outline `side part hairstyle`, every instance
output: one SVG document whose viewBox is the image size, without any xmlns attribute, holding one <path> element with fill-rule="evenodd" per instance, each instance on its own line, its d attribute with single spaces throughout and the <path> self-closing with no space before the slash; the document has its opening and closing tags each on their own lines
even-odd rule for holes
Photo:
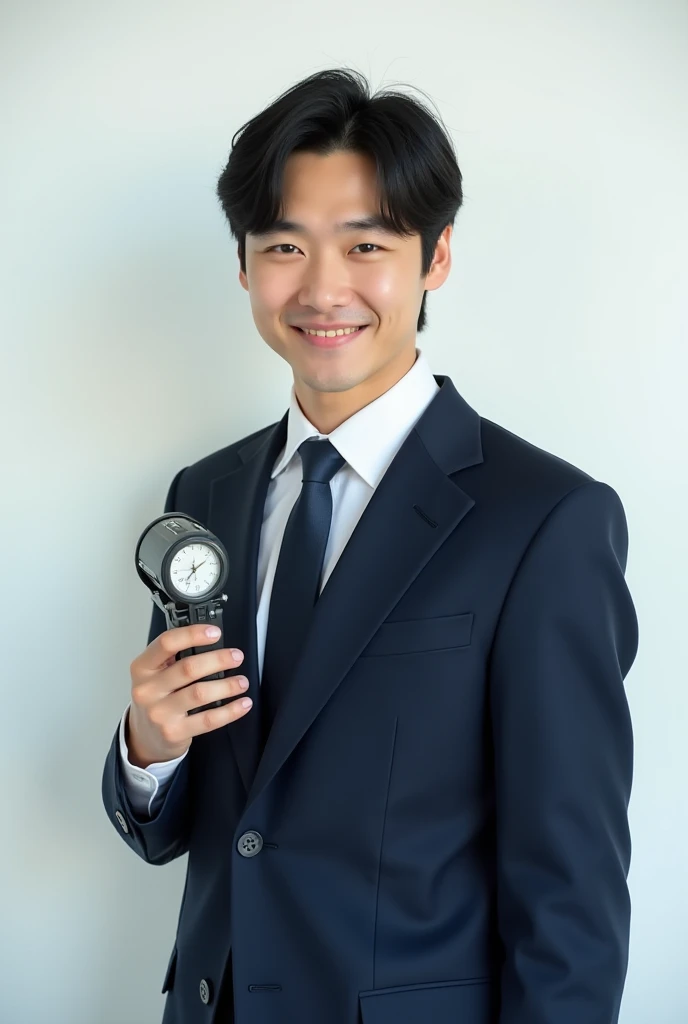
<svg viewBox="0 0 688 1024">
<path fill-rule="evenodd" d="M 322 155 L 344 150 L 369 155 L 376 164 L 381 218 L 387 228 L 402 237 L 420 234 L 422 258 L 420 277 L 427 276 L 439 237 L 446 226 L 453 223 L 463 200 L 462 177 L 449 134 L 425 105 L 401 92 L 386 90 L 371 95 L 368 81 L 358 71 L 334 69 L 317 72 L 293 86 L 235 132 L 229 159 L 217 182 L 217 195 L 233 236 L 237 239 L 241 271 L 245 272 L 245 234 L 269 230 L 282 215 L 282 182 L 285 163 L 292 152 L 306 151 Z M 416 331 L 421 332 L 426 324 L 426 290 L 422 300 Z"/>
</svg>

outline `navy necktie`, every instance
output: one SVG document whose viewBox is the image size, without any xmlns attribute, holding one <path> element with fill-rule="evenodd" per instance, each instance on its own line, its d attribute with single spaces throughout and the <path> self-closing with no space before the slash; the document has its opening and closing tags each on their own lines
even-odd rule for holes
<svg viewBox="0 0 688 1024">
<path fill-rule="evenodd" d="M 260 694 L 263 745 L 273 722 L 276 711 L 286 692 L 310 623 L 314 606 L 318 598 L 326 548 L 331 526 L 332 504 L 330 481 L 345 461 L 328 439 L 309 438 L 299 446 L 303 472 L 301 492 L 291 511 L 284 533 L 271 594 Z"/>
</svg>

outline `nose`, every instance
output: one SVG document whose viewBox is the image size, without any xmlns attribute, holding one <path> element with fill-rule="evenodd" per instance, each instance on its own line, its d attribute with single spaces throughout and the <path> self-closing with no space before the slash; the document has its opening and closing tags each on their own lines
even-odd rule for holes
<svg viewBox="0 0 688 1024">
<path fill-rule="evenodd" d="M 329 258 L 321 256 L 310 260 L 304 270 L 298 297 L 301 305 L 310 307 L 318 312 L 326 312 L 334 307 L 351 305 L 352 291 L 347 267 L 335 256 Z"/>
</svg>

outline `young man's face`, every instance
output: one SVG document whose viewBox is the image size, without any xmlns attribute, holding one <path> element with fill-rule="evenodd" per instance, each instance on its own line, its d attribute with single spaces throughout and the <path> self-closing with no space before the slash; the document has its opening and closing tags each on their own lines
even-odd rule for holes
<svg viewBox="0 0 688 1024">
<path fill-rule="evenodd" d="M 449 274 L 451 225 L 446 227 L 438 243 L 433 266 L 427 276 L 421 279 L 421 244 L 419 235 L 403 238 L 378 228 L 335 230 L 338 223 L 374 216 L 379 209 L 374 162 L 367 155 L 341 151 L 325 156 L 304 152 L 291 154 L 285 168 L 283 187 L 284 218 L 304 229 L 280 230 L 265 236 L 246 235 L 246 274 L 240 271 L 240 283 L 249 293 L 255 325 L 266 343 L 289 363 L 293 371 L 295 392 L 302 410 L 322 434 L 328 432 L 393 386 L 412 366 L 416 357 L 416 327 L 423 291 L 438 288 Z M 337 336 L 335 347 L 321 347 L 293 326 L 336 325 L 367 325 L 352 337 Z"/>
</svg>

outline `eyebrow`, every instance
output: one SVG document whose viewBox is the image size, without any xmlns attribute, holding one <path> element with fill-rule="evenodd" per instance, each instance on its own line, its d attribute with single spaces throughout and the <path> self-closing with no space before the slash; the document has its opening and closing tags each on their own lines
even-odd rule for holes
<svg viewBox="0 0 688 1024">
<path fill-rule="evenodd" d="M 393 233 L 380 215 L 376 214 L 335 224 L 334 229 L 336 233 L 341 233 L 362 230 L 379 230 L 389 234 Z M 306 226 L 297 222 L 285 219 L 279 219 L 273 223 L 269 229 L 259 232 L 251 232 L 256 238 L 262 238 L 282 232 L 294 233 L 304 235 L 309 234 Z"/>
</svg>

